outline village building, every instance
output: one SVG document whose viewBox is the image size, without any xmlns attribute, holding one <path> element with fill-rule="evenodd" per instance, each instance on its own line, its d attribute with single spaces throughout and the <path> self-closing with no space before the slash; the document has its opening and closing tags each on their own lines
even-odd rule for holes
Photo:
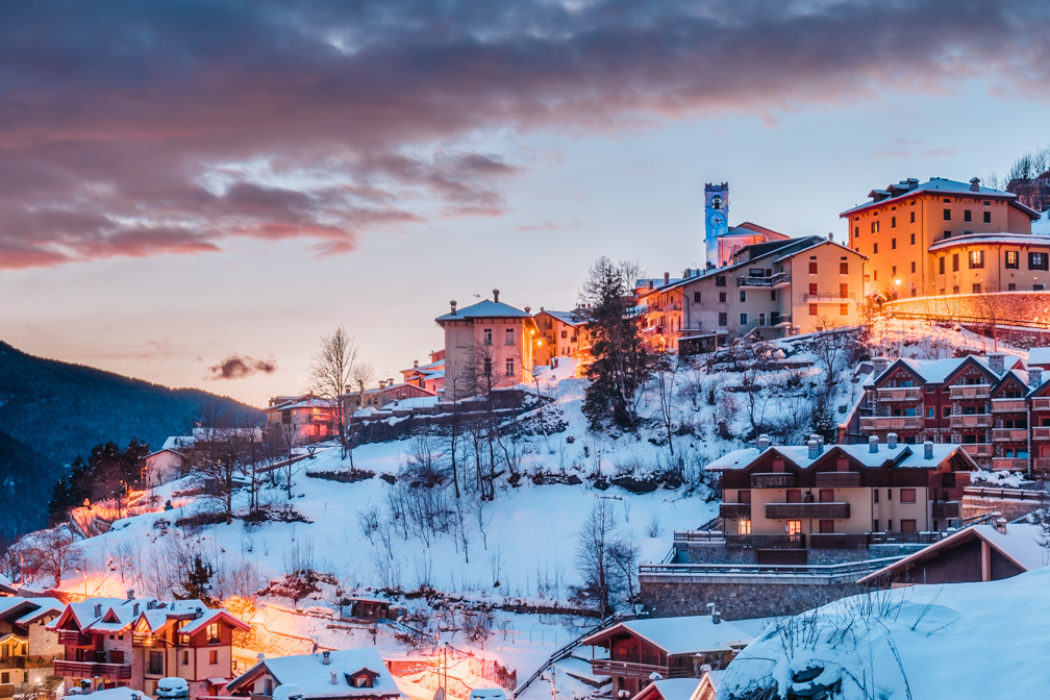
<svg viewBox="0 0 1050 700">
<path fill-rule="evenodd" d="M 705 234 L 704 243 L 707 268 L 721 267 L 730 264 L 739 250 L 750 245 L 789 239 L 787 235 L 749 222 L 745 222 L 735 227 L 729 225 L 729 207 L 730 203 L 728 183 L 705 183 Z"/>
<path fill-rule="evenodd" d="M 68 604 L 48 628 L 56 631 L 64 650 L 63 659 L 55 661 L 55 674 L 63 677 L 67 688 L 85 685 L 96 689 L 122 686 L 142 689 L 146 694 L 155 695 L 158 681 L 166 677 L 185 678 L 189 687 L 189 700 L 218 694 L 233 676 L 232 650 L 235 633 L 246 633 L 249 626 L 223 609 L 210 609 L 200 600 L 161 601 L 151 598 L 137 599 L 129 592 L 128 598 L 92 598 Z"/>
<path fill-rule="evenodd" d="M 591 319 L 590 310 L 584 307 L 578 307 L 571 311 L 558 311 L 543 309 L 533 317 L 539 336 L 535 349 L 535 364 L 542 366 L 554 366 L 558 357 L 569 358 L 577 361 L 577 376 L 582 376 L 583 371 L 590 360 L 591 336 L 588 326 Z"/>
<path fill-rule="evenodd" d="M 868 258 L 865 274 L 865 292 L 885 299 L 950 294 L 966 294 L 1047 289 L 1050 279 L 1050 236 L 1032 235 L 1032 222 L 1039 219 L 1039 213 L 1019 200 L 1018 195 L 981 186 L 977 177 L 966 183 L 936 177 L 922 183 L 914 177 L 868 193 L 871 201 L 842 212 L 840 216 L 848 221 L 850 247 Z"/>
<path fill-rule="evenodd" d="M 460 309 L 455 301 L 450 302 L 450 312 L 436 318 L 436 323 L 444 329 L 445 375 L 444 399 L 453 401 L 486 393 L 491 390 L 516 386 L 533 381 L 534 351 L 537 341 L 535 323 L 528 308 L 522 310 L 499 301 L 499 290 L 493 290 L 493 299 L 485 300 Z"/>
<path fill-rule="evenodd" d="M 379 381 L 379 386 L 367 389 L 363 392 L 356 391 L 345 394 L 340 398 L 344 403 L 344 409 L 348 415 L 353 415 L 362 409 L 373 409 L 380 410 L 403 404 L 411 404 L 412 400 L 421 399 L 431 399 L 427 403 L 436 403 L 437 395 L 433 392 L 414 383 L 404 382 L 395 384 L 393 379 Z"/>
<path fill-rule="evenodd" d="M 692 700 L 701 682 L 694 678 L 671 678 L 669 679 L 656 680 L 647 685 L 639 692 L 631 700 Z M 702 675 L 707 676 L 706 672 Z"/>
<path fill-rule="evenodd" d="M 339 417 L 340 405 L 337 399 L 322 398 L 312 394 L 306 394 L 294 397 L 280 396 L 271 398 L 268 406 L 264 411 L 268 429 L 279 430 L 294 445 L 308 444 L 339 437 Z"/>
<path fill-rule="evenodd" d="M 1008 523 L 1002 518 L 994 524 L 979 524 L 961 530 L 881 569 L 859 579 L 859 584 L 880 587 L 895 587 L 918 584 L 939 584 L 1001 580 L 1032 570 L 1050 565 L 1050 551 L 1045 544 L 1045 535 L 1040 525 Z"/>
<path fill-rule="evenodd" d="M 11 580 L 1 573 L 0 574 L 0 597 L 5 596 L 11 596 L 17 594 L 17 589 L 12 584 Z"/>
<path fill-rule="evenodd" d="M 763 337 L 778 337 L 838 327 L 859 325 L 862 319 L 864 256 L 821 236 L 809 236 L 746 246 L 737 251 L 731 263 L 722 267 L 703 270 L 688 269 L 677 281 L 665 276 L 666 284 L 642 286 L 638 302 L 644 314 L 643 332 L 651 348 L 688 354 L 712 348 L 723 338 L 755 332 Z"/>
<path fill-rule="evenodd" d="M 402 382 L 406 384 L 412 384 L 427 391 L 432 395 L 437 395 L 444 389 L 445 379 L 444 349 L 430 352 L 430 362 L 424 365 L 419 365 L 418 361 L 413 361 L 413 368 L 401 370 Z"/>
<path fill-rule="evenodd" d="M 192 436 L 169 436 L 160 449 L 150 453 L 146 456 L 143 464 L 141 480 L 143 485 L 148 488 L 163 484 L 183 476 L 188 468 L 195 441 Z"/>
<path fill-rule="evenodd" d="M 654 679 L 693 679 L 689 695 L 705 672 L 726 667 L 738 651 L 751 641 L 752 635 L 715 615 L 636 619 L 622 622 L 592 634 L 581 641 L 581 645 L 592 647 L 591 667 L 593 675 L 612 677 L 612 697 L 624 697 L 622 693 L 637 694 L 651 684 Z M 605 649 L 605 658 L 594 657 L 595 649 Z M 661 694 L 664 700 L 672 699 Z"/>
<path fill-rule="evenodd" d="M 64 650 L 55 632 L 46 628 L 47 624 L 62 612 L 64 605 L 54 598 L 45 597 L 29 598 L 12 596 L 0 598 L 0 698 L 34 693 L 39 690 L 47 692 L 54 677 L 54 660 L 61 657 Z"/>
<path fill-rule="evenodd" d="M 1018 201 L 1036 211 L 1043 212 L 1050 210 L 1050 169 L 1034 177 L 1014 178 L 1006 184 L 1006 191 L 1017 195 Z"/>
<path fill-rule="evenodd" d="M 262 659 L 226 686 L 226 695 L 260 698 L 274 697 L 275 690 L 282 686 L 295 687 L 295 695 L 300 695 L 305 700 L 391 700 L 403 697 L 399 689 L 375 648 L 360 648 L 301 655 Z"/>
</svg>

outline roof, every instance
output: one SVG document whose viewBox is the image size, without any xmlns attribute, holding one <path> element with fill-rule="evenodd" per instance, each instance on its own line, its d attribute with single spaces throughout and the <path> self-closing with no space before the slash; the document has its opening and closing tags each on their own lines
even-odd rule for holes
<svg viewBox="0 0 1050 700">
<path fill-rule="evenodd" d="M 937 177 L 933 177 L 923 183 L 919 183 L 914 179 L 890 185 L 885 189 L 872 190 L 868 196 L 874 198 L 879 195 L 883 198 L 876 201 L 867 202 L 841 212 L 839 217 L 846 217 L 857 212 L 889 203 L 899 202 L 918 194 L 949 194 L 1010 200 L 1010 204 L 1027 213 L 1034 219 L 1038 217 L 1038 213 L 1018 201 L 1015 194 L 981 186 L 974 190 L 969 182 L 963 182 Z"/>
<path fill-rule="evenodd" d="M 208 608 L 204 602 L 197 600 L 160 601 L 153 598 L 104 598 L 98 597 L 68 604 L 60 616 L 49 624 L 49 628 L 65 627 L 66 621 L 72 616 L 81 632 L 117 633 L 141 619 L 145 619 L 151 630 L 156 631 L 170 619 L 190 620 L 188 624 L 182 628 L 182 632 L 191 633 L 202 626 L 221 617 L 234 626 L 247 629 L 247 625 L 225 610 Z M 202 617 L 196 617 L 199 611 Z"/>
<path fill-rule="evenodd" d="M 86 697 L 90 697 L 93 700 L 132 700 L 136 698 L 139 700 L 152 700 L 152 698 L 141 691 L 126 687 L 116 687 L 100 690 L 96 690 L 88 694 L 72 693 L 68 693 L 64 698 L 74 698 L 81 700 Z"/>
<path fill-rule="evenodd" d="M 296 685 L 302 687 L 305 698 L 315 698 L 390 695 L 400 695 L 400 691 L 375 648 L 369 647 L 334 651 L 330 651 L 330 665 L 323 664 L 323 654 L 314 654 L 280 657 L 262 660 L 227 685 L 228 692 L 233 692 L 238 687 L 250 682 L 261 673 L 269 673 L 281 685 Z M 351 686 L 346 677 L 360 671 L 365 668 L 378 674 L 372 688 L 356 688 Z M 337 674 L 337 684 L 332 683 L 332 673 Z"/>
<path fill-rule="evenodd" d="M 192 436 L 169 436 L 165 441 L 160 451 L 167 450 L 177 450 L 181 448 L 193 447 L 195 443 L 195 438 Z"/>
<path fill-rule="evenodd" d="M 12 584 L 11 580 L 1 573 L 0 574 L 0 592 L 13 594 L 17 591 Z"/>
<path fill-rule="evenodd" d="M 1028 362 L 1031 365 L 1050 365 L 1050 347 L 1034 347 L 1029 349 Z"/>
<path fill-rule="evenodd" d="M 730 649 L 730 644 L 741 645 L 751 642 L 752 635 L 725 621 L 715 623 L 710 615 L 696 616 L 657 618 L 643 618 L 622 622 L 600 631 L 584 639 L 581 643 L 587 645 L 597 645 L 615 635 L 626 631 L 642 638 L 671 655 L 685 654 Z"/>
<path fill-rule="evenodd" d="M 312 396 L 303 396 L 285 402 L 272 405 L 264 409 L 264 412 L 282 411 L 285 410 L 303 408 L 337 408 L 339 402 L 334 399 L 329 399 Z"/>
<path fill-rule="evenodd" d="M 1040 525 L 1028 524 L 1007 524 L 1005 534 L 992 525 L 982 524 L 965 528 L 951 535 L 860 579 L 858 583 L 869 584 L 885 578 L 891 574 L 909 569 L 921 562 L 930 560 L 943 551 L 959 546 L 975 538 L 983 540 L 1024 571 L 1028 571 L 1050 565 L 1050 550 L 1043 544 L 1045 536 Z"/>
<path fill-rule="evenodd" d="M 537 315 L 546 314 L 567 325 L 577 326 L 586 325 L 589 321 L 585 314 L 578 310 L 570 311 L 561 311 L 542 309 Z"/>
<path fill-rule="evenodd" d="M 248 625 L 225 610 L 221 609 L 207 609 L 201 617 L 194 619 L 178 630 L 183 634 L 192 634 L 210 624 L 218 621 L 223 620 L 234 626 L 246 631 L 250 629 Z"/>
<path fill-rule="evenodd" d="M 932 458 L 925 458 L 924 446 L 899 443 L 892 449 L 885 443 L 878 443 L 876 452 L 871 452 L 869 444 L 829 445 L 815 457 L 810 458 L 808 446 L 771 446 L 761 451 L 757 448 L 745 448 L 731 451 L 707 465 L 706 469 L 712 471 L 731 471 L 744 469 L 768 452 L 775 452 L 804 470 L 834 452 L 844 453 L 863 466 L 869 468 L 879 468 L 891 463 L 898 468 L 935 468 L 956 453 L 966 454 L 957 444 L 945 443 L 932 443 Z"/>
<path fill-rule="evenodd" d="M 1001 374 L 991 369 L 987 358 L 975 355 L 968 355 L 963 357 L 945 358 L 934 360 L 922 360 L 910 358 L 901 358 L 894 362 L 875 378 L 876 384 L 891 372 L 899 365 L 905 366 L 928 383 L 943 383 L 964 364 L 971 360 L 998 378 Z"/>
<path fill-rule="evenodd" d="M 504 303 L 486 299 L 469 306 L 459 309 L 454 313 L 449 313 L 438 317 L 434 320 L 439 323 L 443 322 L 476 318 L 531 318 L 531 314 Z"/>
<path fill-rule="evenodd" d="M 738 233 L 740 234 L 749 233 L 753 235 L 758 234 L 774 237 L 781 239 L 788 239 L 788 235 L 760 225 L 747 221 L 745 221 L 734 227 L 730 227 L 729 231 L 731 234 Z"/>
<path fill-rule="evenodd" d="M 700 679 L 694 678 L 675 678 L 658 680 L 647 686 L 634 696 L 636 700 L 645 700 L 657 692 L 665 700 L 689 700 L 700 684 Z"/>
<path fill-rule="evenodd" d="M 942 239 L 930 245 L 928 251 L 934 252 L 960 246 L 980 244 L 1017 245 L 1033 245 L 1050 246 L 1050 235 L 1003 232 L 983 232 L 979 233 L 965 234 Z"/>
</svg>

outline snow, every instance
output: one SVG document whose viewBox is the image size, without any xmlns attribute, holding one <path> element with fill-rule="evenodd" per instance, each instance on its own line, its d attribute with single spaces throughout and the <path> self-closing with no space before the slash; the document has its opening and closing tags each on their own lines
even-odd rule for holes
<svg viewBox="0 0 1050 700">
<path fill-rule="evenodd" d="M 900 443 L 892 450 L 886 443 L 877 444 L 876 452 L 872 452 L 868 444 L 850 444 L 825 446 L 815 457 L 811 457 L 808 446 L 772 446 L 761 452 L 758 448 L 745 448 L 731 452 L 709 464 L 708 471 L 728 471 L 744 469 L 767 451 L 771 451 L 782 456 L 800 468 L 806 468 L 833 453 L 844 453 L 865 467 L 879 468 L 891 460 L 897 468 L 918 468 L 931 469 L 942 463 L 961 448 L 958 444 L 942 443 L 933 443 L 931 458 L 926 458 L 924 446 Z"/>
<path fill-rule="evenodd" d="M 656 689 L 665 700 L 690 700 L 693 693 L 698 687 L 700 680 L 695 678 L 677 678 L 671 679 L 658 680 L 654 683 Z"/>
<path fill-rule="evenodd" d="M 1031 365 L 1050 366 L 1050 347 L 1034 347 L 1029 349 L 1028 362 Z"/>
<path fill-rule="evenodd" d="M 472 305 L 459 309 L 454 313 L 445 314 L 435 319 L 438 323 L 444 321 L 452 321 L 470 318 L 531 318 L 530 314 L 507 304 L 486 299 Z"/>
<path fill-rule="evenodd" d="M 835 700 L 1033 697 L 1045 697 L 1050 683 L 1050 666 L 1046 662 L 1046 620 L 1050 619 L 1050 568 L 1043 568 L 1001 581 L 944 585 L 921 585 L 851 597 L 771 625 L 760 638 L 738 655 L 723 675 L 717 695 L 719 700 L 739 698 L 758 687 L 779 687 L 778 697 L 784 697 L 789 689 L 803 690 L 815 683 L 826 685 L 841 681 L 841 691 Z M 808 669 L 823 670 L 814 681 L 795 681 L 792 676 Z"/>
<path fill-rule="evenodd" d="M 0 572 L 0 592 L 9 592 L 13 593 L 16 590 L 13 585 L 11 580 L 6 576 Z"/>
<path fill-rule="evenodd" d="M 627 629 L 642 637 L 671 655 L 727 650 L 734 646 L 742 646 L 752 640 L 752 635 L 725 621 L 714 623 L 711 615 L 697 616 L 635 619 L 619 623 L 611 628 L 602 631 L 585 640 L 584 644 L 606 638 L 617 630 Z"/>
<path fill-rule="evenodd" d="M 75 693 L 70 693 L 65 696 L 65 700 L 83 700 L 86 696 L 93 700 L 152 700 L 151 696 L 146 695 L 140 691 L 125 687 L 115 687 L 101 690 L 96 690 L 87 694 Z"/>
<path fill-rule="evenodd" d="M 1031 232 L 1036 235 L 1050 236 L 1050 209 L 1042 212 L 1040 218 L 1032 222 Z"/>
<path fill-rule="evenodd" d="M 976 535 L 985 540 L 1020 566 L 1029 571 L 1050 565 L 1050 549 L 1047 549 L 1045 536 L 1040 526 L 1031 524 L 1018 524 L 1006 525 L 1006 533 L 1002 533 L 994 526 L 985 524 L 973 526 Z"/>
<path fill-rule="evenodd" d="M 1036 234 L 1033 230 L 1033 234 L 1002 232 L 991 232 L 960 235 L 938 241 L 929 246 L 929 252 L 936 252 L 954 247 L 978 244 L 1023 245 L 1031 245 L 1050 246 L 1050 235 L 1044 235 Z"/>
<path fill-rule="evenodd" d="M 260 665 L 282 685 L 294 685 L 302 688 L 305 698 L 317 698 L 394 695 L 400 695 L 400 691 L 375 648 L 356 648 L 329 652 L 330 663 L 325 665 L 322 653 L 265 659 L 229 684 L 232 688 L 240 680 L 249 677 L 259 670 Z M 372 687 L 356 688 L 349 684 L 347 677 L 363 669 L 367 669 L 378 675 Z M 332 682 L 332 674 L 336 674 L 336 683 Z"/>
</svg>

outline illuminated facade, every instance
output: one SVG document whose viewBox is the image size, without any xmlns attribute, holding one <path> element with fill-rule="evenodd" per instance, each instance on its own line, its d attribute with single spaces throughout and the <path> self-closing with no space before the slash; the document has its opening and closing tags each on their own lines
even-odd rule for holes
<svg viewBox="0 0 1050 700">
<path fill-rule="evenodd" d="M 268 406 L 264 411 L 269 428 L 288 432 L 291 436 L 293 444 L 306 444 L 338 436 L 339 428 L 339 402 L 334 399 L 321 398 L 311 394 L 294 397 L 283 396 L 271 398 Z"/>
<path fill-rule="evenodd" d="M 57 634 L 52 630 L 47 629 L 46 625 L 61 613 L 64 606 L 54 598 L 42 597 L 38 598 L 9 597 L 0 599 L 0 697 L 31 695 L 37 690 L 48 691 L 48 679 L 53 677 L 54 659 L 61 658 L 64 648 L 59 644 Z"/>
<path fill-rule="evenodd" d="M 578 308 L 571 311 L 554 311 L 542 309 L 533 317 L 540 338 L 535 347 L 535 361 L 537 365 L 551 365 L 554 357 L 564 357 L 576 359 L 579 373 L 590 360 L 591 339 L 588 325 L 591 315 L 588 308 Z"/>
</svg>

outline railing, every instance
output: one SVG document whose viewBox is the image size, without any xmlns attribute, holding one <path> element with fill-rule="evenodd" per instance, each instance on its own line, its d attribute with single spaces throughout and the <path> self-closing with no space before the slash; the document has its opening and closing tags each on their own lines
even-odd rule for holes
<svg viewBox="0 0 1050 700">
<path fill-rule="evenodd" d="M 720 517 L 732 519 L 749 518 L 751 513 L 751 503 L 722 503 L 719 510 Z"/>
<path fill-rule="evenodd" d="M 810 548 L 817 549 L 865 549 L 868 545 L 868 534 L 844 533 L 810 533 L 808 537 Z"/>
<path fill-rule="evenodd" d="M 639 577 L 702 577 L 706 576 L 759 577 L 778 576 L 804 578 L 811 582 L 817 580 L 826 583 L 845 581 L 854 581 L 862 575 L 876 571 L 903 558 L 902 555 L 845 563 L 820 565 L 734 564 L 643 564 L 639 566 Z"/>
<path fill-rule="evenodd" d="M 59 676 L 85 678 L 98 677 L 113 680 L 123 680 L 131 677 L 131 664 L 102 663 L 98 662 L 55 660 L 54 665 L 54 673 Z"/>
<path fill-rule="evenodd" d="M 983 486 L 975 486 L 971 485 L 964 488 L 964 497 L 973 498 L 1021 500 L 1026 501 L 1050 501 L 1050 492 L 1037 489 L 1012 489 Z"/>
<path fill-rule="evenodd" d="M 906 401 L 914 401 L 922 398 L 922 388 L 918 387 L 894 387 L 892 388 L 881 388 L 876 391 L 877 401 L 884 401 L 895 402 Z"/>
<path fill-rule="evenodd" d="M 1026 441 L 1028 437 L 1028 430 L 1025 428 L 993 428 L 992 435 L 993 442 L 1009 442 Z"/>
<path fill-rule="evenodd" d="M 861 428 L 863 431 L 900 430 L 921 429 L 923 426 L 923 418 L 920 416 L 867 416 L 861 418 Z"/>
<path fill-rule="evenodd" d="M 861 485 L 861 474 L 858 472 L 845 471 L 843 472 L 818 472 L 816 475 L 816 487 L 857 487 Z"/>
<path fill-rule="evenodd" d="M 968 384 L 966 385 L 954 385 L 950 387 L 949 395 L 951 400 L 968 399 L 975 399 L 988 398 L 991 390 L 991 385 L 987 384 Z"/>
<path fill-rule="evenodd" d="M 950 424 L 951 428 L 987 428 L 992 426 L 992 416 L 987 412 L 982 414 L 953 414 L 950 419 Z"/>
<path fill-rule="evenodd" d="M 75 646 L 84 647 L 93 645 L 93 640 L 91 636 L 82 634 L 77 630 L 60 629 L 58 632 L 58 643 L 64 646 Z"/>
<path fill-rule="evenodd" d="M 795 474 L 787 472 L 780 472 L 776 473 L 755 473 L 751 475 L 751 488 L 789 488 L 797 485 L 797 478 Z"/>
<path fill-rule="evenodd" d="M 0 658 L 0 669 L 24 669 L 26 666 L 26 656 L 7 656 L 9 657 Z"/>
<path fill-rule="evenodd" d="M 931 505 L 931 514 L 933 518 L 938 519 L 957 518 L 961 517 L 961 510 L 959 501 L 946 501 L 942 502 L 933 502 Z"/>
<path fill-rule="evenodd" d="M 742 287 L 771 287 L 790 282 L 790 276 L 781 272 L 766 276 L 743 276 L 737 278 L 737 286 Z"/>
<path fill-rule="evenodd" d="M 165 638 L 161 636 L 157 636 L 147 633 L 133 633 L 132 638 L 133 645 L 138 646 L 145 646 L 149 647 L 158 646 L 166 646 L 167 642 Z"/>
<path fill-rule="evenodd" d="M 693 530 L 689 531 L 674 531 L 673 540 L 675 544 L 725 544 L 725 537 L 723 531 L 713 530 Z"/>
<path fill-rule="evenodd" d="M 1006 399 L 1000 398 L 992 398 L 992 413 L 1020 412 L 1024 412 L 1028 409 L 1024 398 L 1010 398 Z"/>
<path fill-rule="evenodd" d="M 1037 426 L 1032 429 L 1032 435 L 1033 439 L 1038 440 L 1045 440 L 1050 439 L 1050 426 Z"/>
<path fill-rule="evenodd" d="M 765 514 L 768 519 L 822 518 L 835 519 L 848 519 L 850 515 L 850 504 L 845 502 L 814 502 L 812 503 L 767 503 L 765 507 Z"/>
<path fill-rule="evenodd" d="M 622 661 L 609 659 L 592 659 L 591 664 L 592 673 L 597 675 L 616 676 L 649 679 L 652 673 L 657 673 L 664 678 L 686 677 L 690 675 L 691 668 L 673 667 L 666 664 Z"/>
<path fill-rule="evenodd" d="M 1032 410 L 1050 410 L 1050 397 L 1036 397 L 1031 399 L 1032 406 Z"/>
<path fill-rule="evenodd" d="M 727 549 L 800 549 L 805 547 L 805 538 L 802 534 L 796 535 L 727 535 L 725 537 Z"/>
<path fill-rule="evenodd" d="M 984 443 L 974 444 L 962 444 L 963 449 L 972 457 L 991 457 L 993 454 L 993 448 L 991 444 Z"/>
<path fill-rule="evenodd" d="M 812 303 L 839 303 L 839 304 L 852 302 L 854 299 L 853 295 L 845 296 L 827 293 L 823 294 L 818 292 L 817 294 L 804 293 L 804 301 Z"/>
<path fill-rule="evenodd" d="M 993 470 L 1022 471 L 1027 470 L 1029 463 L 1028 459 L 1018 458 L 993 458 Z"/>
</svg>

